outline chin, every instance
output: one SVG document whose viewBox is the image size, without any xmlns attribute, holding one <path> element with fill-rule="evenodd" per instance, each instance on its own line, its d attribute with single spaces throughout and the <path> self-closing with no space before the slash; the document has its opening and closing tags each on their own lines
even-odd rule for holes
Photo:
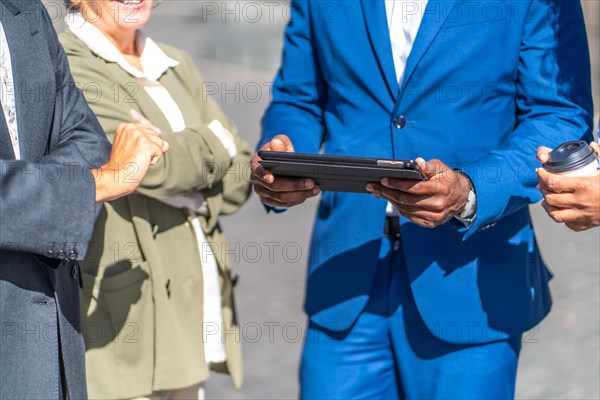
<svg viewBox="0 0 600 400">
<path fill-rule="evenodd" d="M 120 25 L 127 28 L 132 29 L 139 29 L 145 26 L 149 21 L 151 16 L 152 6 L 152 1 L 146 0 L 136 5 L 120 5 L 120 11 L 119 15 Z"/>
</svg>

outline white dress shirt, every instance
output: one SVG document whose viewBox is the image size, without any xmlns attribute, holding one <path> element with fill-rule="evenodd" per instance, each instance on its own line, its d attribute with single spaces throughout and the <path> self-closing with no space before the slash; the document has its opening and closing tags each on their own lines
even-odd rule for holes
<svg viewBox="0 0 600 400">
<path fill-rule="evenodd" d="M 0 24 L 0 96 L 3 111 L 10 137 L 10 141 L 15 155 L 15 160 L 20 160 L 20 155 L 19 136 L 18 131 L 14 84 L 10 51 L 4 30 L 1 21 Z"/>
<path fill-rule="evenodd" d="M 399 88 L 403 83 L 406 65 L 422 21 L 428 2 L 427 0 L 385 0 L 387 18 L 395 70 Z M 467 226 L 471 225 L 476 212 L 476 197 L 473 190 L 469 196 L 469 200 L 461 216 L 454 216 L 461 222 Z M 386 216 L 398 216 L 399 212 L 389 201 L 386 208 Z"/>
<path fill-rule="evenodd" d="M 387 18 L 395 70 L 399 87 L 402 85 L 407 62 L 420 26 L 425 9 L 427 5 L 427 0 L 420 1 L 396 0 L 385 0 Z M 388 201 L 386 212 L 386 216 L 398 216 L 400 212 Z"/>
<path fill-rule="evenodd" d="M 156 104 L 167 120 L 173 132 L 181 132 L 187 127 L 181 110 L 167 89 L 158 81 L 168 69 L 176 66 L 180 63 L 167 56 L 153 40 L 138 31 L 137 38 L 139 48 L 143 48 L 141 56 L 142 71 L 132 66 L 106 36 L 92 24 L 86 21 L 80 13 L 76 12 L 66 16 L 65 22 L 70 31 L 86 44 L 91 51 L 106 60 L 117 64 L 136 79 Z M 220 363 L 226 360 L 224 344 L 221 338 L 221 330 L 223 326 L 221 293 L 217 261 L 211 250 L 200 224 L 199 215 L 208 215 L 207 205 L 201 193 L 194 192 L 161 201 L 173 207 L 185 209 L 191 216 L 191 225 L 197 239 L 203 276 L 203 337 L 206 363 Z M 214 133 L 223 145 L 232 159 L 237 155 L 237 150 L 232 134 L 216 119 L 207 126 Z M 147 116 L 150 121 L 153 116 Z M 218 330 L 215 335 L 215 326 Z"/>
<path fill-rule="evenodd" d="M 419 29 L 428 1 L 426 0 L 417 1 L 413 0 L 385 0 L 386 11 L 396 75 L 400 87 L 403 81 L 407 62 Z"/>
</svg>

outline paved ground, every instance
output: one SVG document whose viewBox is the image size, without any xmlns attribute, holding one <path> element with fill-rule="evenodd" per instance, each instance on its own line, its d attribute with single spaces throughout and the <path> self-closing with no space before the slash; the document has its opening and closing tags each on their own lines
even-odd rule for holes
<svg viewBox="0 0 600 400">
<path fill-rule="evenodd" d="M 242 391 L 235 391 L 226 377 L 215 374 L 208 383 L 208 398 L 237 399 L 291 399 L 297 396 L 297 370 L 305 321 L 302 305 L 307 247 L 315 205 L 315 201 L 281 215 L 265 215 L 255 198 L 240 213 L 224 220 L 230 248 L 237 257 L 235 269 L 241 276 L 237 294 L 244 343 L 245 385 Z M 555 306 L 550 316 L 526 336 L 519 372 L 517 396 L 523 399 L 600 399 L 599 289 L 600 285 L 600 230 L 595 230 L 580 234 L 574 234 L 550 221 L 538 206 L 532 206 L 536 231 L 544 256 L 555 276 L 551 284 Z M 193 55 L 201 71 L 228 112 L 238 124 L 243 137 L 254 144 L 258 136 L 259 121 L 269 96 L 268 87 L 278 62 L 282 31 L 287 13 L 287 2 L 218 1 L 170 0 L 160 6 L 147 30 L 156 38 L 183 48 Z M 595 69 L 594 77 L 598 78 L 599 1 L 583 1 L 587 12 Z M 594 93 L 598 94 L 597 81 Z"/>
</svg>

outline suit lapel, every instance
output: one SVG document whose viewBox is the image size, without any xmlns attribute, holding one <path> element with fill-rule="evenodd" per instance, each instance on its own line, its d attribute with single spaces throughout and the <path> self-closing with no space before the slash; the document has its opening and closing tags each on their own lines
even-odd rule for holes
<svg viewBox="0 0 600 400">
<path fill-rule="evenodd" d="M 6 0 L 1 0 L 5 8 L 0 16 L 7 39 L 11 56 L 12 72 L 13 76 L 19 138 L 22 159 L 36 159 L 42 156 L 47 146 L 51 129 L 56 87 L 54 69 L 45 43 L 39 43 L 41 36 L 38 31 L 32 31 L 30 22 L 14 3 Z"/>
<path fill-rule="evenodd" d="M 398 93 L 398 83 L 396 75 L 387 20 L 387 17 L 384 0 L 361 0 L 365 21 L 371 42 L 372 47 L 376 55 L 388 85 L 391 94 L 395 103 Z"/>
<path fill-rule="evenodd" d="M 413 75 L 413 74 L 419 63 L 431 45 L 455 4 L 457 0 L 429 0 L 417 35 L 407 62 L 407 64 L 402 85 L 402 92 Z"/>
</svg>

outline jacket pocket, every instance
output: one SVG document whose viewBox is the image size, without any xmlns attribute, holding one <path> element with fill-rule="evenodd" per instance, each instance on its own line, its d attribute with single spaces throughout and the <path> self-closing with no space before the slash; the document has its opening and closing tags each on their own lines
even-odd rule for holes
<svg viewBox="0 0 600 400">
<path fill-rule="evenodd" d="M 121 269 L 123 265 L 116 266 L 120 272 L 107 277 L 99 277 L 83 272 L 83 288 L 81 298 L 83 330 L 86 347 L 86 363 L 90 396 L 111 397 L 118 393 L 119 397 L 134 397 L 142 391 L 151 388 L 152 377 L 154 330 L 152 291 L 148 265 L 143 262 L 131 265 L 126 269 Z"/>
<path fill-rule="evenodd" d="M 143 262 L 124 270 L 119 273 L 105 277 L 99 277 L 85 272 L 82 274 L 84 290 L 88 290 L 96 293 L 113 292 L 127 289 L 129 287 L 150 277 L 147 271 L 147 263 Z"/>
<path fill-rule="evenodd" d="M 82 318 L 86 333 L 86 347 L 103 347 L 110 343 L 137 342 L 139 333 L 143 326 L 152 326 L 152 303 L 147 263 L 140 263 L 117 274 L 106 277 L 98 277 L 88 273 L 82 273 L 83 287 L 81 299 Z"/>
</svg>

